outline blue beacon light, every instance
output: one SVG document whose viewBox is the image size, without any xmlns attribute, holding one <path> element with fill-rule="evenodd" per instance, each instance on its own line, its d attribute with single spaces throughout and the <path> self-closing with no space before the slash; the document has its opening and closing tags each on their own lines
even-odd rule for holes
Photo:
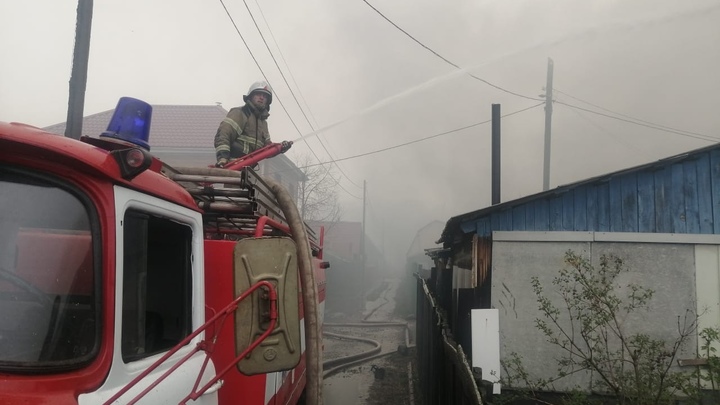
<svg viewBox="0 0 720 405">
<path fill-rule="evenodd" d="M 139 146 L 148 151 L 151 149 L 148 143 L 152 112 L 152 107 L 147 103 L 143 101 L 129 97 L 122 97 L 118 102 L 117 106 L 106 131 L 101 134 L 100 137 L 111 138 L 130 143 Z"/>
</svg>

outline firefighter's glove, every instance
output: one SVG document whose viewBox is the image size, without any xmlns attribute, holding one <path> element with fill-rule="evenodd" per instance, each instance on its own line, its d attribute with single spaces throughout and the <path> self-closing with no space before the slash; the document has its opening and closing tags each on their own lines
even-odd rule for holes
<svg viewBox="0 0 720 405">
<path fill-rule="evenodd" d="M 225 166 L 228 162 L 228 159 L 224 158 L 220 158 L 217 162 L 215 166 L 219 168 L 221 168 Z"/>
</svg>

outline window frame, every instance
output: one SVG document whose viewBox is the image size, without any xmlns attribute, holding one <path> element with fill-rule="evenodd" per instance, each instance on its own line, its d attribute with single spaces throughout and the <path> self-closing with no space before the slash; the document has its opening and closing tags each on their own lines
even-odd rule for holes
<svg viewBox="0 0 720 405">
<path fill-rule="evenodd" d="M 121 350 L 123 361 L 127 363 L 149 357 L 158 353 L 166 352 L 192 333 L 192 230 L 189 225 L 135 208 L 126 209 L 123 221 L 123 233 L 125 240 L 123 279 L 117 281 L 123 283 L 123 311 L 119 314 L 122 318 L 121 341 Z M 173 329 L 169 315 L 177 315 L 175 323 L 178 335 L 171 339 L 166 339 L 165 329 Z M 133 268 L 138 271 L 130 275 L 130 251 L 137 255 Z M 171 308 L 161 304 L 169 300 L 175 301 Z M 167 241 L 157 237 L 158 234 L 168 234 Z M 139 351 L 132 354 L 126 343 Z M 135 291 L 128 291 L 129 284 L 137 287 Z M 173 241 L 177 251 L 166 245 Z M 127 320 L 135 320 L 132 328 L 127 324 Z M 134 312 L 127 301 L 132 297 Z M 128 230 L 131 226 L 134 234 L 128 236 Z M 179 284 L 179 290 L 171 288 L 175 283 Z M 133 246 L 127 246 L 128 240 Z M 176 255 L 172 253 L 182 254 L 182 257 Z"/>
<path fill-rule="evenodd" d="M 103 322 L 102 261 L 103 263 L 102 235 L 98 211 L 89 195 L 77 185 L 63 178 L 35 170 L 5 165 L 0 165 L 0 171 L 26 179 L 22 184 L 30 185 L 39 184 L 56 188 L 77 199 L 87 215 L 89 233 L 91 240 L 92 268 L 93 275 L 91 303 L 94 311 L 94 339 L 91 348 L 84 354 L 71 359 L 39 361 L 34 364 L 27 362 L 16 362 L 19 364 L 0 364 L 0 372 L 43 374 L 52 374 L 70 371 L 83 368 L 94 361 L 98 355 L 104 338 L 102 331 Z M 65 231 L 72 231 L 70 228 Z"/>
<path fill-rule="evenodd" d="M 123 285 L 122 280 L 124 276 L 124 258 L 122 253 L 124 249 L 124 215 L 129 210 L 138 210 L 145 213 L 165 218 L 190 227 L 192 232 L 191 243 L 191 282 L 190 286 L 191 304 L 191 333 L 205 322 L 204 291 L 204 282 L 202 268 L 204 261 L 204 245 L 202 219 L 200 212 L 131 189 L 114 185 L 116 234 L 115 301 L 114 342 L 113 368 L 119 374 L 134 373 L 146 368 L 166 351 L 162 351 L 151 355 L 128 362 L 123 361 L 121 348 L 122 334 Z M 204 331 L 195 337 L 185 346 L 176 352 L 163 364 L 168 365 L 188 354 L 191 349 L 204 338 Z M 111 371 L 110 379 L 123 378 Z M 159 372 L 166 367 L 161 366 L 154 372 Z"/>
</svg>

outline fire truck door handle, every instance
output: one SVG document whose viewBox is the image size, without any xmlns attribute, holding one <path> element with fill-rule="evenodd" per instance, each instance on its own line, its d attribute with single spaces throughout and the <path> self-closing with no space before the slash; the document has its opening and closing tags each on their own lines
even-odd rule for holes
<svg viewBox="0 0 720 405">
<path fill-rule="evenodd" d="M 202 396 L 214 393 L 218 391 L 222 386 L 224 382 L 221 378 L 220 380 L 219 380 L 209 388 L 202 394 L 200 395 Z"/>
</svg>

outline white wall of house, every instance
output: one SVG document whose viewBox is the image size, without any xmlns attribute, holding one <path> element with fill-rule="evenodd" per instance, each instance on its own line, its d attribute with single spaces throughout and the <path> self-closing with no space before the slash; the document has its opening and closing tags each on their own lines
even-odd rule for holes
<svg viewBox="0 0 720 405">
<path fill-rule="evenodd" d="M 720 235 L 690 235 L 586 232 L 495 232 L 493 236 L 492 261 L 492 306 L 499 310 L 500 340 L 500 355 L 502 360 L 515 351 L 523 359 L 525 367 L 534 377 L 548 379 L 557 375 L 556 359 L 564 354 L 559 349 L 546 342 L 542 334 L 535 326 L 535 320 L 541 316 L 531 284 L 531 277 L 538 277 L 548 295 L 558 307 L 562 308 L 561 298 L 553 289 L 552 280 L 564 266 L 564 254 L 569 250 L 585 255 L 596 265 L 603 254 L 614 254 L 622 258 L 629 271 L 618 278 L 619 285 L 634 283 L 655 290 L 648 312 L 638 311 L 622 321 L 635 331 L 670 340 L 677 336 L 678 316 L 682 320 L 687 310 L 701 314 L 700 327 L 720 325 Z M 558 381 L 554 387 L 560 391 L 578 387 L 590 389 L 597 378 L 589 373 L 579 373 Z M 693 358 L 697 356 L 698 343 L 696 336 L 683 350 L 680 358 Z"/>
<path fill-rule="evenodd" d="M 720 299 L 719 295 L 720 287 L 720 246 L 714 245 L 696 245 L 695 250 L 696 270 L 697 268 L 696 280 L 697 302 L 698 311 L 702 314 L 698 323 L 698 331 L 707 328 L 715 328 L 720 327 Z M 716 356 L 720 351 L 720 346 L 717 342 L 713 345 L 716 350 Z M 703 342 L 699 341 L 697 345 L 701 346 Z"/>
</svg>

